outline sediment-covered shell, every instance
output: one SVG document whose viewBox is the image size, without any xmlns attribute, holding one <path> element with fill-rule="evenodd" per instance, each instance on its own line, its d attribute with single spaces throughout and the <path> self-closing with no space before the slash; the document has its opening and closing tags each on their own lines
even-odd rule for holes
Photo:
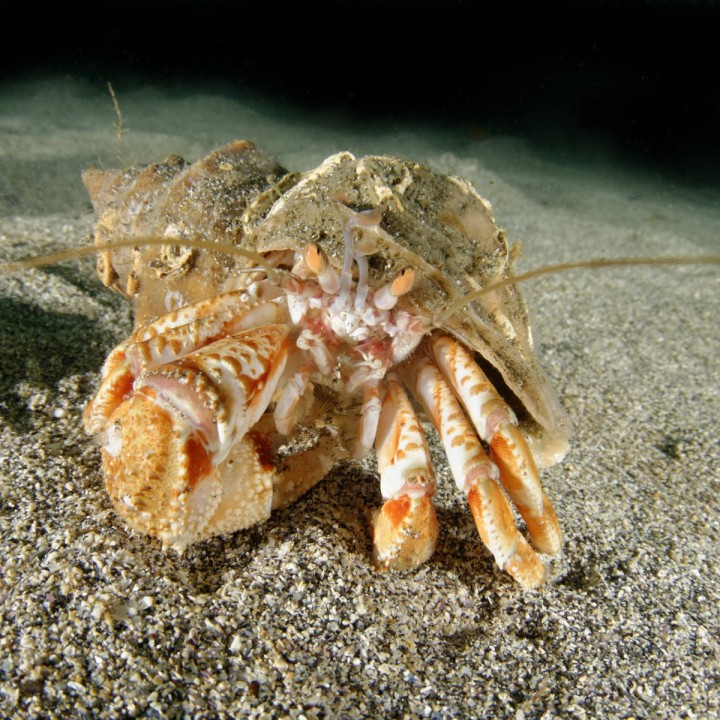
<svg viewBox="0 0 720 720">
<path fill-rule="evenodd" d="M 299 252 L 311 241 L 324 249 L 334 266 L 342 268 L 344 251 L 343 229 L 348 221 L 348 210 L 379 209 L 387 236 L 369 258 L 369 285 L 376 289 L 391 280 L 408 264 L 418 276 L 413 291 L 399 300 L 405 309 L 432 321 L 450 303 L 513 273 L 513 256 L 502 230 L 495 222 L 489 205 L 466 180 L 442 175 L 416 163 L 390 157 L 372 156 L 358 159 L 346 152 L 329 157 L 320 167 L 302 174 L 285 174 L 278 163 L 248 142 L 236 142 L 189 166 L 177 157 L 142 170 L 91 171 L 84 176 L 98 216 L 97 243 L 111 243 L 119 239 L 138 238 L 138 249 L 105 251 L 99 264 L 102 280 L 135 301 L 137 323 L 166 311 L 168 292 L 174 292 L 180 303 L 199 301 L 238 283 L 237 269 L 250 263 L 205 251 L 183 251 L 181 239 L 189 237 L 234 244 L 260 254 L 291 250 Z M 567 447 L 569 424 L 535 359 L 525 302 L 515 286 L 507 286 L 468 304 L 441 324 L 482 358 L 483 365 L 518 413 L 540 465 L 549 465 L 561 458 Z M 142 249 L 142 238 L 167 237 L 178 244 Z"/>
<path fill-rule="evenodd" d="M 275 160 L 250 142 L 239 141 L 213 152 L 192 165 L 178 156 L 170 156 L 162 162 L 142 168 L 132 167 L 120 170 L 91 169 L 82 174 L 96 213 L 95 243 L 101 246 L 112 246 L 99 252 L 98 271 L 102 282 L 134 301 L 137 325 L 171 310 L 170 301 L 175 306 L 209 298 L 219 293 L 235 270 L 248 264 L 242 258 L 193 249 L 183 245 L 183 240 L 196 240 L 243 245 L 243 216 L 248 204 L 288 174 Z M 169 245 L 142 246 L 143 239 L 168 238 Z M 113 244 L 136 239 L 137 246 L 112 248 Z"/>
</svg>

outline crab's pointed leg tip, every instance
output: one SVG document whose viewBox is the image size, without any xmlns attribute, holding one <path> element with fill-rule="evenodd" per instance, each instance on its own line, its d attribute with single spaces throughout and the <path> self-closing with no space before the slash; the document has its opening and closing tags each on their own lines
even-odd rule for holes
<svg viewBox="0 0 720 720">
<path fill-rule="evenodd" d="M 438 526 L 436 515 L 431 499 L 426 495 L 416 497 L 404 496 L 387 500 L 377 515 L 374 525 L 374 559 L 376 566 L 382 569 L 405 570 L 414 569 L 431 557 L 437 544 Z"/>
<path fill-rule="evenodd" d="M 545 566 L 535 553 L 528 543 L 520 536 L 517 549 L 514 555 L 507 562 L 504 569 L 526 590 L 533 590 L 538 589 L 545 583 L 546 575 Z"/>
</svg>

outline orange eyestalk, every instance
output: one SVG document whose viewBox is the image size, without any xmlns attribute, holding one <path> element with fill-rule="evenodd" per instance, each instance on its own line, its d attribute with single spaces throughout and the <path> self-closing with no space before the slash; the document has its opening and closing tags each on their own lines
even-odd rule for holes
<svg viewBox="0 0 720 720">
<path fill-rule="evenodd" d="M 310 243 L 304 248 L 303 258 L 306 265 L 310 271 L 319 276 L 325 272 L 328 266 L 328 260 L 327 255 L 316 243 Z"/>
<path fill-rule="evenodd" d="M 314 274 L 318 277 L 318 281 L 324 292 L 335 294 L 339 287 L 339 278 L 337 273 L 330 263 L 326 252 L 315 243 L 310 243 L 304 248 L 303 257 L 306 267 Z"/>
<path fill-rule="evenodd" d="M 394 296 L 399 297 L 410 292 L 413 288 L 416 276 L 415 275 L 415 271 L 410 267 L 405 267 L 391 283 L 391 289 Z"/>
<path fill-rule="evenodd" d="M 395 306 L 399 297 L 408 293 L 412 290 L 416 278 L 415 271 L 410 267 L 406 267 L 391 281 L 374 293 L 374 303 L 377 308 L 383 310 L 388 310 Z"/>
</svg>

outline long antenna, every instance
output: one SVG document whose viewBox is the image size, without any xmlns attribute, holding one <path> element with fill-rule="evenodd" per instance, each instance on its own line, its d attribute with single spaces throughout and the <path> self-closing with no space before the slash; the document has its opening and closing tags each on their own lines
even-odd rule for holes
<svg viewBox="0 0 720 720">
<path fill-rule="evenodd" d="M 720 255 L 712 255 L 699 257 L 687 256 L 647 257 L 607 259 L 600 259 L 563 263 L 545 266 L 517 275 L 512 275 L 469 293 L 462 298 L 453 302 L 443 311 L 434 317 L 434 325 L 441 325 L 465 306 L 486 295 L 508 286 L 546 275 L 582 269 L 588 269 L 592 270 L 613 267 L 646 266 L 669 266 L 707 264 L 720 264 Z"/>
<path fill-rule="evenodd" d="M 148 237 L 117 241 L 110 244 L 99 244 L 75 248 L 29 259 L 0 264 L 0 274 L 25 270 L 49 265 L 69 260 L 85 257 L 104 250 L 112 250 L 128 247 L 137 247 L 159 245 L 176 245 L 198 249 L 202 249 L 223 254 L 238 256 L 249 259 L 265 271 L 270 279 L 275 280 L 279 271 L 272 267 L 263 256 L 258 253 L 227 243 L 221 243 L 209 242 L 204 240 L 178 239 L 174 242 L 172 238 L 156 238 Z"/>
</svg>

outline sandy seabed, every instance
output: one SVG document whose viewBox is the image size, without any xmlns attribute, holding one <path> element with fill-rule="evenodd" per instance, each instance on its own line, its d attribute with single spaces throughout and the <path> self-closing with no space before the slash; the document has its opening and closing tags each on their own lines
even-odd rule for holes
<svg viewBox="0 0 720 720">
<path fill-rule="evenodd" d="M 440 546 L 430 562 L 409 574 L 377 573 L 371 566 L 367 515 L 381 500 L 369 466 L 341 465 L 308 495 L 261 526 L 194 546 L 181 557 L 161 552 L 159 544 L 129 531 L 112 511 L 99 470 L 99 451 L 82 431 L 82 409 L 94 390 L 106 352 L 131 329 L 130 308 L 98 282 L 91 259 L 0 277 L 0 710 L 2 717 L 308 718 L 417 717 L 442 718 L 716 718 L 720 701 L 719 635 L 720 353 L 720 275 L 716 267 L 640 268 L 550 276 L 525 285 L 541 360 L 576 428 L 566 461 L 542 475 L 567 535 L 562 556 L 548 561 L 549 581 L 540 592 L 524 592 L 494 566 L 452 484 L 438 448 Z M 121 149 L 124 163 L 157 161 L 174 152 L 192 160 L 233 139 L 251 138 L 293 169 L 307 169 L 337 150 L 404 156 L 470 179 L 491 200 L 497 220 L 523 248 L 522 267 L 601 256 L 696 255 L 717 251 L 720 211 L 716 194 L 680 188 L 602 160 L 574 164 L 540 154 L 519 139 L 497 137 L 476 143 L 453 131 L 411 129 L 365 132 L 329 118 L 323 124 L 279 108 L 190 92 L 184 97 L 150 87 L 119 94 L 127 128 Z M 3 86 L 0 101 L 0 254 L 4 261 L 87 243 L 93 215 L 79 176 L 84 167 L 117 165 L 113 107 L 104 87 L 66 79 Z"/>
</svg>

